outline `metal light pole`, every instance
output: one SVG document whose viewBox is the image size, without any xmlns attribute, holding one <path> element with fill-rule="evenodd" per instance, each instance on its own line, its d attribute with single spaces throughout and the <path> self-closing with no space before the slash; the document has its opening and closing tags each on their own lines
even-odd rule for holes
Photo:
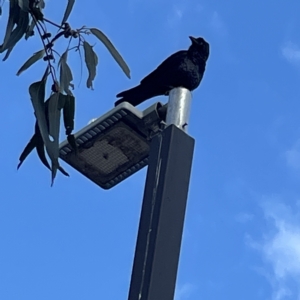
<svg viewBox="0 0 300 300">
<path fill-rule="evenodd" d="M 192 161 L 194 146 L 194 140 L 186 132 L 188 122 L 191 100 L 191 93 L 183 88 L 177 88 L 170 91 L 166 119 L 167 127 L 153 138 L 151 142 L 148 168 L 139 228 L 134 260 L 128 300 L 173 300 L 175 288 L 179 257 L 184 221 Z"/>
</svg>

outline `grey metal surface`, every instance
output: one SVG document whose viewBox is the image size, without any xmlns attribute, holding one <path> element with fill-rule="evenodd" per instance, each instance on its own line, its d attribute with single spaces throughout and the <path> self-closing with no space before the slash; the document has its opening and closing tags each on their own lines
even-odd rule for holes
<svg viewBox="0 0 300 300">
<path fill-rule="evenodd" d="M 180 87 L 181 88 L 175 88 L 170 91 L 167 112 L 166 121 L 167 125 L 173 124 L 179 128 L 187 132 L 187 124 L 188 126 L 190 112 L 192 96 L 190 91 L 184 88 Z"/>
<path fill-rule="evenodd" d="M 175 125 L 170 125 L 162 133 L 155 136 L 152 140 L 150 148 L 149 164 L 148 168 L 137 241 L 128 300 L 173 300 L 177 273 L 183 228 L 188 191 L 194 145 L 194 139 L 187 135 L 184 131 L 179 129 Z"/>
</svg>

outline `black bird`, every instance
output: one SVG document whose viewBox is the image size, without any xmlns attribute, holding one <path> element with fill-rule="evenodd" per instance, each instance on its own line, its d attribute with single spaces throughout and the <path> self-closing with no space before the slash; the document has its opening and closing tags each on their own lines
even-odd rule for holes
<svg viewBox="0 0 300 300">
<path fill-rule="evenodd" d="M 150 98 L 160 95 L 168 95 L 169 91 L 177 87 L 184 87 L 191 91 L 198 87 L 202 79 L 209 54 L 209 45 L 202 37 L 196 38 L 190 36 L 192 43 L 188 50 L 179 51 L 170 56 L 164 61 L 151 73 L 142 80 L 138 86 L 122 92 L 117 95 L 117 97 L 123 97 L 116 101 L 115 106 L 125 101 L 130 103 L 135 106 Z"/>
</svg>

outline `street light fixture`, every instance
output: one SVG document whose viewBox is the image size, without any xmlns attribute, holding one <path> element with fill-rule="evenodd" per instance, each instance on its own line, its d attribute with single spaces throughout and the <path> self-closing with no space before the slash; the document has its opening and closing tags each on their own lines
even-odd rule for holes
<svg viewBox="0 0 300 300">
<path fill-rule="evenodd" d="M 119 105 L 95 120 L 75 134 L 75 138 L 77 146 L 77 153 L 66 140 L 60 146 L 60 158 L 101 187 L 105 189 L 110 189 L 148 164 L 148 160 L 151 138 L 161 130 L 165 119 L 165 113 L 166 107 L 163 107 L 161 103 L 156 103 L 142 112 L 126 102 Z"/>
</svg>

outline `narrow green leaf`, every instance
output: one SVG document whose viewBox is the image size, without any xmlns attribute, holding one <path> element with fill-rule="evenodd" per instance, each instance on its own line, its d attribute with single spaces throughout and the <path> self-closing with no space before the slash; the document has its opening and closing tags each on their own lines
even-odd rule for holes
<svg viewBox="0 0 300 300">
<path fill-rule="evenodd" d="M 48 154 L 51 160 L 52 164 L 51 171 L 52 169 L 52 177 L 51 184 L 52 186 L 56 173 L 59 166 L 58 161 L 58 152 L 59 152 L 56 140 L 54 139 L 55 144 L 50 140 L 45 110 L 45 105 L 44 101 L 45 95 L 45 87 L 46 81 L 40 81 L 34 83 L 29 86 L 29 91 L 37 120 L 39 129 Z"/>
<path fill-rule="evenodd" d="M 6 43 L 0 47 L 0 53 L 4 52 L 5 50 L 9 50 L 6 52 L 8 52 L 3 60 L 6 60 L 8 57 L 8 53 L 10 53 L 13 48 L 26 32 L 29 22 L 29 16 L 28 12 L 24 12 L 23 10 L 20 10 L 19 14 L 19 18 L 17 23 L 17 27 L 12 31 Z"/>
<path fill-rule="evenodd" d="M 122 69 L 128 78 L 130 78 L 130 70 L 126 63 L 122 57 L 105 34 L 98 29 L 96 28 L 90 28 L 91 33 L 95 35 L 107 48 L 113 57 Z"/>
<path fill-rule="evenodd" d="M 60 115 L 61 113 L 59 107 L 59 93 L 53 93 L 50 97 L 49 99 L 48 108 L 49 131 L 49 135 L 53 138 L 53 140 L 58 142 L 59 140 L 59 135 Z"/>
<path fill-rule="evenodd" d="M 26 146 L 19 158 L 20 161 L 17 167 L 18 170 L 22 164 L 27 157 L 32 151 L 35 147 L 39 158 L 44 165 L 50 170 L 51 170 L 51 168 L 47 160 L 45 152 L 45 145 L 40 131 L 39 128 L 38 122 L 36 120 L 35 128 L 35 132 L 28 144 Z M 69 175 L 62 167 L 58 165 L 58 168 L 60 172 L 66 176 L 70 176 Z M 48 115 L 48 111 L 49 101 L 48 99 L 45 103 L 45 113 L 47 117 Z M 52 175 L 52 185 L 53 183 L 53 177 Z M 48 123 L 49 119 L 45 121 Z"/>
<path fill-rule="evenodd" d="M 35 126 L 36 144 L 36 150 L 39 158 L 44 165 L 44 166 L 50 170 L 51 170 L 50 166 L 47 160 L 45 152 L 45 145 L 43 141 L 43 140 L 38 124 L 38 122 L 36 122 Z"/>
<path fill-rule="evenodd" d="M 18 16 L 20 11 L 20 6 L 19 8 L 18 3 L 16 0 L 14 1 L 10 1 L 10 2 L 9 18 L 7 24 L 6 31 L 3 43 L 0 47 L 0 53 L 4 52 L 7 48 L 5 48 L 8 41 L 12 32 L 13 28 L 15 23 L 17 23 L 17 19 L 16 16 Z"/>
<path fill-rule="evenodd" d="M 46 167 L 47 168 L 51 171 L 51 168 L 47 160 L 45 152 L 45 147 L 42 139 L 43 138 L 39 139 L 36 146 L 36 150 L 39 158 Z"/>
<path fill-rule="evenodd" d="M 66 135 L 70 135 L 72 132 L 74 128 L 75 107 L 75 98 L 72 96 L 68 96 L 70 95 L 66 96 L 65 97 L 65 101 L 63 109 L 63 116 L 64 124 L 66 131 Z"/>
<path fill-rule="evenodd" d="M 4 45 L 2 45 L 0 52 L 4 52 L 7 49 L 15 46 L 16 44 L 22 37 L 26 31 L 27 27 L 29 23 L 29 17 L 28 13 L 21 10 L 20 9 L 19 16 L 19 17 L 16 28 L 12 31 L 7 41 Z"/>
<path fill-rule="evenodd" d="M 38 125 L 36 121 L 35 128 L 35 133 L 23 151 L 19 159 L 20 161 L 17 167 L 18 170 L 24 161 L 34 148 L 36 148 L 37 153 L 42 163 L 50 170 L 51 170 L 50 166 L 47 160 L 45 153 L 44 144 Z"/>
<path fill-rule="evenodd" d="M 46 143 L 49 139 L 48 133 L 47 122 L 45 114 L 45 105 L 44 101 L 45 97 L 45 87 L 46 81 L 40 81 L 34 83 L 30 85 L 29 90 L 30 95 L 33 106 L 41 134 L 44 141 L 46 145 Z"/>
<path fill-rule="evenodd" d="M 44 0 L 40 0 L 38 5 L 40 9 L 44 9 L 45 7 L 45 1 Z"/>
<path fill-rule="evenodd" d="M 93 80 L 95 79 L 96 73 L 96 67 L 98 63 L 98 58 L 92 47 L 88 42 L 84 41 L 83 44 L 84 52 L 85 56 L 85 60 L 89 75 L 87 81 L 87 87 L 93 89 Z"/>
<path fill-rule="evenodd" d="M 68 64 L 67 63 L 67 59 L 68 49 L 67 51 L 63 53 L 63 54 L 60 58 L 59 62 L 60 70 L 60 87 L 62 92 L 63 90 L 66 94 L 71 95 L 72 95 L 72 93 L 69 88 L 70 86 L 74 86 L 70 83 L 73 79 L 72 73 L 70 68 Z"/>
<path fill-rule="evenodd" d="M 59 107 L 59 93 L 54 93 L 49 97 L 48 110 L 49 130 L 49 134 L 51 138 L 51 147 L 52 157 L 49 155 L 51 159 L 52 163 L 52 185 L 56 174 L 57 170 L 59 167 L 58 159 L 59 155 L 59 135 L 60 121 L 60 117 L 61 113 Z M 47 148 L 47 143 L 46 146 Z"/>
<path fill-rule="evenodd" d="M 75 0 L 68 0 L 68 3 L 64 14 L 63 19 L 61 23 L 62 24 L 66 22 L 72 10 L 73 6 L 75 2 Z"/>
<path fill-rule="evenodd" d="M 70 176 L 60 165 L 59 168 L 58 168 L 60 172 L 64 175 L 69 177 Z"/>
<path fill-rule="evenodd" d="M 13 49 L 13 47 L 9 47 L 11 48 L 8 48 L 6 53 L 3 59 L 1 60 L 4 61 L 8 58 L 10 54 Z"/>
<path fill-rule="evenodd" d="M 67 139 L 70 145 L 74 151 L 76 155 L 78 153 L 78 149 L 75 138 L 73 134 L 71 134 L 67 136 Z"/>
<path fill-rule="evenodd" d="M 68 95 L 65 95 L 61 93 L 59 93 L 59 96 L 58 109 L 60 109 L 60 110 L 64 108 L 66 100 L 68 97 Z"/>
<path fill-rule="evenodd" d="M 24 11 L 27 12 L 29 11 L 29 0 L 18 0 L 19 7 Z"/>
<path fill-rule="evenodd" d="M 17 167 L 18 170 L 22 164 L 27 157 L 36 146 L 36 135 L 34 134 L 24 149 L 19 158 L 19 163 Z"/>
<path fill-rule="evenodd" d="M 50 170 L 51 170 L 50 166 L 47 160 L 45 153 L 45 146 L 37 123 L 36 121 L 35 130 L 35 135 L 37 136 L 36 141 L 36 150 L 39 157 L 43 164 Z M 60 165 L 59 168 L 60 172 L 66 176 L 70 176 L 69 175 Z M 46 108 L 45 113 L 48 114 L 48 106 L 49 102 L 48 100 L 45 104 Z"/>
<path fill-rule="evenodd" d="M 31 21 L 29 25 L 26 30 L 25 36 L 25 40 L 26 40 L 30 37 L 34 35 L 34 32 L 35 22 L 32 18 Z"/>
<path fill-rule="evenodd" d="M 57 171 L 58 170 L 64 174 L 65 176 L 69 176 L 69 174 L 60 166 L 58 161 L 59 155 L 59 140 L 60 118 L 61 114 L 60 99 L 60 93 L 55 93 L 50 96 L 50 97 L 46 102 L 46 115 L 48 116 L 48 120 L 49 136 L 50 134 L 52 140 L 51 143 L 52 153 L 53 157 L 50 157 L 52 162 L 51 171 L 52 169 L 52 180 L 51 185 L 52 187 Z"/>
<path fill-rule="evenodd" d="M 24 71 L 30 67 L 32 65 L 43 57 L 45 53 L 45 50 L 43 49 L 39 51 L 32 55 L 33 56 L 29 58 L 18 71 L 16 75 L 18 76 Z"/>
</svg>

